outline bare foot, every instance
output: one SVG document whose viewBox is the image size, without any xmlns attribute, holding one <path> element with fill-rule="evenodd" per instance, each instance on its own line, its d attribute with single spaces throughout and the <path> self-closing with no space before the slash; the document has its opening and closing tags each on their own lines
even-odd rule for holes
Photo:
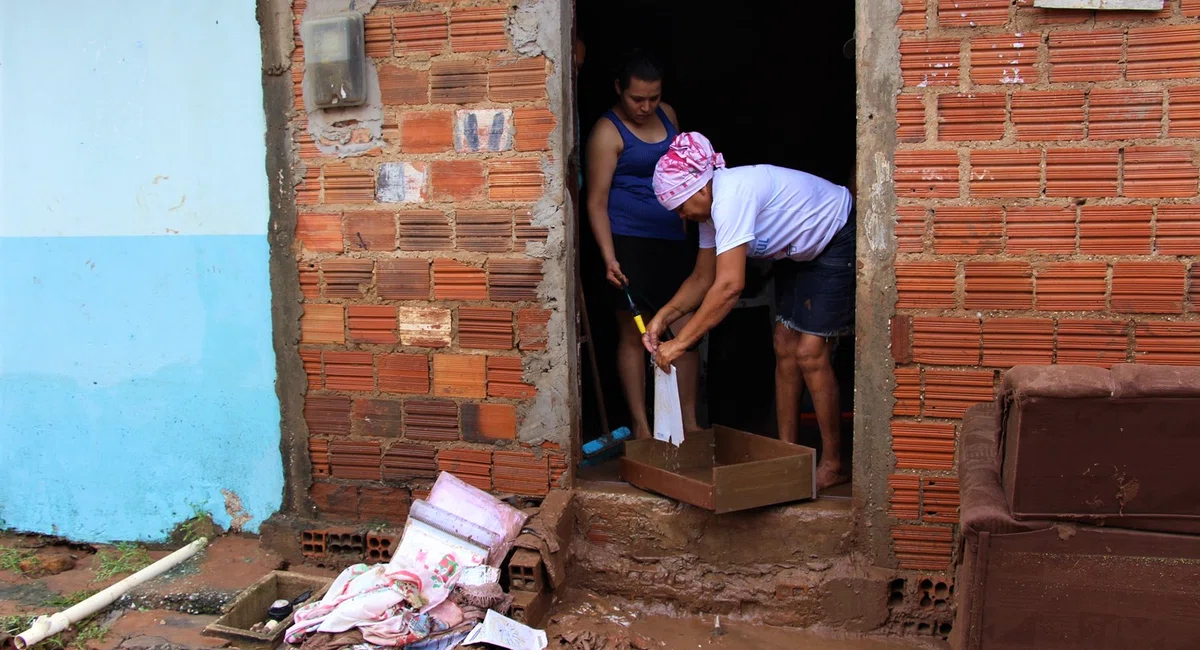
<svg viewBox="0 0 1200 650">
<path fill-rule="evenodd" d="M 634 434 L 634 438 L 640 440 L 651 439 L 653 436 L 649 426 L 643 427 L 634 426 L 633 428 Z"/>
<path fill-rule="evenodd" d="M 817 467 L 816 483 L 818 491 L 844 483 L 849 481 L 849 475 L 842 470 L 841 460 L 829 459 L 822 459 Z"/>
</svg>

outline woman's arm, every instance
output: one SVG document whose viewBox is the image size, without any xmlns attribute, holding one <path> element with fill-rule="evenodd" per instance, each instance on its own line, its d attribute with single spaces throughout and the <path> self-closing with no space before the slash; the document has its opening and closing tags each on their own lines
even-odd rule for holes
<svg viewBox="0 0 1200 650">
<path fill-rule="evenodd" d="M 709 331 L 721 322 L 730 312 L 739 300 L 744 287 L 747 244 L 742 244 L 715 257 L 715 273 L 694 315 L 678 334 L 676 339 L 685 349 L 693 346 Z M 706 249 L 711 256 L 715 249 Z"/>
<path fill-rule="evenodd" d="M 616 260 L 608 211 L 608 199 L 613 177 L 623 145 L 620 134 L 610 120 L 601 118 L 593 129 L 588 141 L 586 166 L 588 191 L 587 202 L 589 222 L 606 267 L 606 274 L 609 282 L 619 286 L 625 279 Z"/>
</svg>

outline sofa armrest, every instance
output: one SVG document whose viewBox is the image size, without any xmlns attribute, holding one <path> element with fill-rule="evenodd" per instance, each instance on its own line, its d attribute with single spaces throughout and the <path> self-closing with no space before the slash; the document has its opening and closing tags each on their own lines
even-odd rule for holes
<svg viewBox="0 0 1200 650">
<path fill-rule="evenodd" d="M 960 486 L 960 524 L 963 535 L 973 540 L 982 532 L 1001 534 L 1038 530 L 1051 527 L 1051 522 L 1035 521 L 1018 521 L 1012 517 L 1001 482 L 1001 432 L 999 408 L 996 404 L 979 404 L 968 409 L 963 421 L 959 452 L 958 471 Z"/>
</svg>

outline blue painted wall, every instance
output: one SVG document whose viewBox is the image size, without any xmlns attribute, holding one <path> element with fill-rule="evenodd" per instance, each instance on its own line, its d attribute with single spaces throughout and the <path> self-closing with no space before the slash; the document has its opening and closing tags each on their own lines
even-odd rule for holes
<svg viewBox="0 0 1200 650">
<path fill-rule="evenodd" d="M 226 492 L 240 499 L 251 532 L 280 505 L 283 486 L 278 402 L 275 396 L 267 244 L 268 206 L 259 36 L 254 1 L 66 0 L 53 4 L 0 2 L 0 350 L 0 514 L 4 526 L 97 541 L 160 539 L 198 507 L 212 512 L 227 527 Z"/>
</svg>

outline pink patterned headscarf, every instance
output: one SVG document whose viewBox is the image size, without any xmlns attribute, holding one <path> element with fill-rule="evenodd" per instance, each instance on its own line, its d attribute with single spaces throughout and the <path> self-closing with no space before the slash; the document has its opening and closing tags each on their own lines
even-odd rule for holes
<svg viewBox="0 0 1200 650">
<path fill-rule="evenodd" d="M 713 177 L 715 168 L 725 168 L 725 162 L 722 155 L 714 151 L 713 146 L 707 138 L 698 132 L 684 132 L 676 136 L 670 145 L 668 151 L 657 162 L 653 178 L 653 187 L 658 200 L 667 210 L 674 210 L 699 190 Z"/>
</svg>

